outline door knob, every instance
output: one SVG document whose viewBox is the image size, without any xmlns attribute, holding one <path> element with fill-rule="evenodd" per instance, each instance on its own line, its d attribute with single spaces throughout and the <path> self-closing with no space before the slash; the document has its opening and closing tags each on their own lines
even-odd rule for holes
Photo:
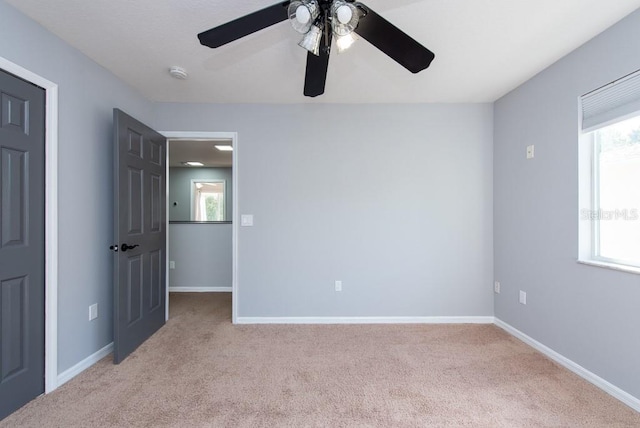
<svg viewBox="0 0 640 428">
<path fill-rule="evenodd" d="M 108 248 L 111 250 L 115 252 L 118 252 L 118 245 L 112 245 Z"/>
<path fill-rule="evenodd" d="M 128 245 L 125 243 L 123 243 L 121 247 L 121 249 L 124 253 L 125 252 L 128 250 L 133 249 L 139 246 L 138 244 L 132 245 Z"/>
</svg>

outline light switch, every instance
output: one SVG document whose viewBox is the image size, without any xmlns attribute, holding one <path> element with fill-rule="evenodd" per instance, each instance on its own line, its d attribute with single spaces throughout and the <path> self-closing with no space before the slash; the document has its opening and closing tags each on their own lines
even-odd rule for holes
<svg viewBox="0 0 640 428">
<path fill-rule="evenodd" d="M 253 226 L 254 222 L 253 215 L 241 215 L 241 226 L 248 227 L 249 227 Z"/>
<path fill-rule="evenodd" d="M 519 303 L 525 305 L 527 304 L 527 294 L 526 292 L 521 290 L 519 293 Z"/>
<path fill-rule="evenodd" d="M 98 316 L 98 304 L 96 303 L 92 305 L 90 305 L 89 310 L 89 319 L 90 321 L 96 319 Z"/>
</svg>

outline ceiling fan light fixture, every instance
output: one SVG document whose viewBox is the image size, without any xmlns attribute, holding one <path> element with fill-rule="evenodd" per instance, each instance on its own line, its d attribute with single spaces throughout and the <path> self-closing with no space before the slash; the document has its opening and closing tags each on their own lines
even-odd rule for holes
<svg viewBox="0 0 640 428">
<path fill-rule="evenodd" d="M 320 13 L 320 9 L 316 0 L 295 0 L 290 2 L 288 9 L 289 20 L 294 30 L 302 34 L 306 34 L 310 29 Z"/>
<path fill-rule="evenodd" d="M 299 42 L 299 46 L 302 47 L 313 54 L 319 56 L 320 51 L 320 47 L 322 36 L 322 32 L 321 28 L 316 25 L 312 25 L 309 31 L 304 35 L 303 39 Z"/>
<path fill-rule="evenodd" d="M 307 56 L 304 89 L 304 96 L 315 97 L 324 94 L 333 37 L 337 39 L 356 32 L 361 37 L 390 58 L 412 73 L 418 73 L 430 66 L 435 57 L 434 53 L 364 4 L 356 0 L 288 0 L 283 2 L 279 2 L 198 34 L 198 39 L 202 45 L 212 48 L 217 48 L 272 26 L 288 19 L 295 30 L 304 34 L 299 45 L 318 57 Z M 343 50 L 353 42 L 353 38 L 340 39 L 340 49 Z"/>
<path fill-rule="evenodd" d="M 354 31 L 358 24 L 360 16 L 357 7 L 352 3 L 347 2 L 343 0 L 335 0 L 331 5 L 330 15 L 331 13 L 331 23 L 333 32 L 337 37 L 349 35 Z"/>
</svg>

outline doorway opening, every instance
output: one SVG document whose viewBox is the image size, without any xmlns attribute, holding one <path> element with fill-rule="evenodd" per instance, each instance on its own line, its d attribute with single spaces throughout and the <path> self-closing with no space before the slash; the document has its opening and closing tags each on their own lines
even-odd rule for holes
<svg viewBox="0 0 640 428">
<path fill-rule="evenodd" d="M 167 162 L 167 276 L 167 294 L 166 319 L 169 320 L 170 292 L 198 293 L 231 292 L 231 320 L 236 323 L 237 316 L 237 241 L 238 147 L 237 134 L 232 132 L 192 132 L 166 131 L 161 133 L 168 139 Z"/>
</svg>

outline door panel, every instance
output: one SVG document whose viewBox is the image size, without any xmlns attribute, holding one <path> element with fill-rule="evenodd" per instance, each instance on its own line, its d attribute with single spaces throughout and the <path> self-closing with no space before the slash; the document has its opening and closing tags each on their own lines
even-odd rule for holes
<svg viewBox="0 0 640 428">
<path fill-rule="evenodd" d="M 129 201 L 128 212 L 129 226 L 128 233 L 129 237 L 136 235 L 142 234 L 143 214 L 143 171 L 133 168 L 129 168 L 129 181 L 128 185 Z"/>
<path fill-rule="evenodd" d="M 2 173 L 1 204 L 2 215 L 0 219 L 2 226 L 0 232 L 1 236 L 2 247 L 11 246 L 26 245 L 26 219 L 24 214 L 28 201 L 28 192 L 26 170 L 27 172 L 26 152 L 2 147 L 1 151 Z"/>
<path fill-rule="evenodd" d="M 114 273 L 114 362 L 119 363 L 165 323 L 166 288 L 166 223 L 165 219 L 166 213 L 166 138 L 119 110 L 114 109 L 115 143 L 115 165 L 114 224 L 115 242 L 120 247 L 115 254 Z"/>
<path fill-rule="evenodd" d="M 0 420 L 44 392 L 44 174 L 44 131 L 45 91 L 14 76 L 0 70 L 0 308 Z"/>
<path fill-rule="evenodd" d="M 144 142 L 143 136 L 131 129 L 127 129 L 127 131 L 129 142 L 129 154 L 138 158 L 142 158 L 143 148 L 143 140 Z"/>
<path fill-rule="evenodd" d="M 164 162 L 162 145 L 155 142 L 151 141 L 149 145 L 150 153 L 149 158 L 151 162 L 157 165 L 162 166 Z"/>
<path fill-rule="evenodd" d="M 163 189 L 163 177 L 152 173 L 151 178 L 151 208 L 150 231 L 158 233 L 161 232 L 163 226 L 162 222 L 163 218 L 162 214 L 163 210 L 163 197 L 162 193 Z"/>
<path fill-rule="evenodd" d="M 0 374 L 0 382 L 6 382 L 10 377 L 18 375 L 23 372 L 28 365 L 26 360 L 27 352 L 27 338 L 23 333 L 27 324 L 28 306 L 27 293 L 28 281 L 26 277 L 22 277 L 3 281 L 0 284 L 0 301 L 3 316 L 1 326 L 2 330 L 1 347 L 2 352 Z"/>
<path fill-rule="evenodd" d="M 150 271 L 151 279 L 151 289 L 149 305 L 149 310 L 155 310 L 162 302 L 161 296 L 164 294 L 164 284 L 161 282 L 163 265 L 162 261 L 163 259 L 162 251 L 158 250 L 150 253 L 150 259 L 151 267 Z"/>
<path fill-rule="evenodd" d="M 128 282 L 127 286 L 128 296 L 128 303 L 127 307 L 128 313 L 128 327 L 142 318 L 143 280 L 143 273 L 142 260 L 141 256 L 136 256 L 128 259 Z"/>
<path fill-rule="evenodd" d="M 1 100 L 3 108 L 2 115 L 2 128 L 8 130 L 12 128 L 16 131 L 28 135 L 29 133 L 28 119 L 29 113 L 29 101 L 26 99 L 18 98 L 2 91 Z"/>
</svg>

